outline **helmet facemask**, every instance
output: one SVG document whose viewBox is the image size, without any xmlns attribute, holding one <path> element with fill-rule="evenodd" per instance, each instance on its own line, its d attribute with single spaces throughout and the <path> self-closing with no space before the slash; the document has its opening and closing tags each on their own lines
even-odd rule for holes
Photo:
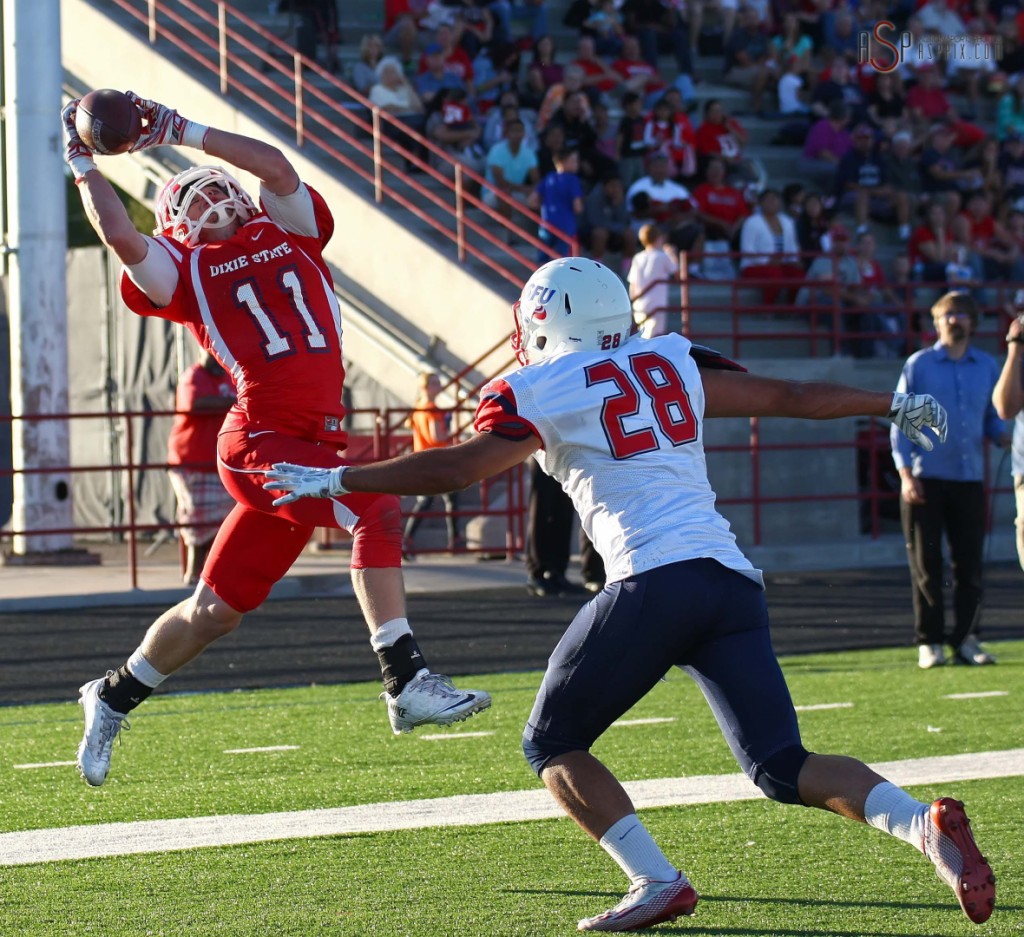
<svg viewBox="0 0 1024 937">
<path fill-rule="evenodd" d="M 201 166 L 182 171 L 167 182 L 158 197 L 156 211 L 157 227 L 155 233 L 168 235 L 190 247 L 198 244 L 202 230 L 214 230 L 225 227 L 236 221 L 243 223 L 258 213 L 255 204 L 236 179 L 219 167 Z M 202 210 L 197 218 L 190 218 L 187 213 L 196 205 Z M 223 194 L 224 198 L 216 199 L 209 193 L 213 187 Z"/>
</svg>

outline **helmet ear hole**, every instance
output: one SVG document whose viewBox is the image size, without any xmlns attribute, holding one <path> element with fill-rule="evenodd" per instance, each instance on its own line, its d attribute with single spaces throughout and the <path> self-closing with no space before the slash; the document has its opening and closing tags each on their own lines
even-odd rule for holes
<svg viewBox="0 0 1024 937">
<path fill-rule="evenodd" d="M 538 336 L 535 342 L 537 349 L 543 351 L 547 343 L 547 337 L 542 335 L 543 336 Z"/>
</svg>

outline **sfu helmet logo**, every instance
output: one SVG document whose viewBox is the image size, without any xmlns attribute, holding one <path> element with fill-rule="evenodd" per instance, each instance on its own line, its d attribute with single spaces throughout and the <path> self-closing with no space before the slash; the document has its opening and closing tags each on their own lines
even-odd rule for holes
<svg viewBox="0 0 1024 937">
<path fill-rule="evenodd" d="M 538 284 L 535 284 L 531 289 L 527 298 L 534 301 L 539 306 L 544 306 L 553 298 L 556 293 L 556 289 Z"/>
</svg>

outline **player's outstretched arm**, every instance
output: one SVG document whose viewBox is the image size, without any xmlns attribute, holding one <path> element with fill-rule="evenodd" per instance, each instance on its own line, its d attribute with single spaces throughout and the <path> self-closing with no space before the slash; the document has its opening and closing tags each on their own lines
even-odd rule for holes
<svg viewBox="0 0 1024 937">
<path fill-rule="evenodd" d="M 187 146 L 202 150 L 209 155 L 251 173 L 261 180 L 265 188 L 277 195 L 291 195 L 299 186 L 299 177 L 291 163 L 278 148 L 254 138 L 207 126 L 186 118 L 174 110 L 156 101 L 145 99 L 130 91 L 126 93 L 140 111 L 144 122 L 144 132 L 132 148 L 132 152 L 162 145 Z"/>
<path fill-rule="evenodd" d="M 113 251 L 124 264 L 136 264 L 145 258 L 148 250 L 147 241 L 135 228 L 123 204 L 110 183 L 97 169 L 92 153 L 80 138 L 74 122 L 79 99 L 75 99 L 65 106 L 61 113 L 64 144 L 64 158 L 73 173 L 87 217 L 102 242 Z"/>
<path fill-rule="evenodd" d="M 927 450 L 933 449 L 933 439 L 922 431 L 926 427 L 931 428 L 941 443 L 945 441 L 947 433 L 947 417 L 945 411 L 931 395 L 879 392 L 828 382 L 796 382 L 763 377 L 741 372 L 705 370 L 701 374 L 706 396 L 705 417 L 738 417 L 770 416 L 822 420 L 858 416 L 888 417 L 911 441 Z"/>
<path fill-rule="evenodd" d="M 473 483 L 500 473 L 522 462 L 540 447 L 537 437 L 515 442 L 485 433 L 456 446 L 426 450 L 367 465 L 323 469 L 278 462 L 266 475 L 268 480 L 263 487 L 269 490 L 287 492 L 275 500 L 274 505 L 286 504 L 302 497 L 334 497 L 355 491 L 397 494 L 440 494 L 463 489 Z"/>
</svg>

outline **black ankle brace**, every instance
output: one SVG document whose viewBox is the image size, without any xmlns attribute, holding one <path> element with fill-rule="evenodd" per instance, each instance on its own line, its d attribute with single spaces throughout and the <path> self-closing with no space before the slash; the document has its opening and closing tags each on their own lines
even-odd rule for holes
<svg viewBox="0 0 1024 937">
<path fill-rule="evenodd" d="M 99 697 L 113 710 L 120 713 L 128 713 L 146 699 L 153 692 L 153 688 L 149 687 L 142 683 L 123 665 L 106 679 L 99 692 Z"/>
<path fill-rule="evenodd" d="M 385 690 L 395 698 L 401 691 L 426 664 L 415 639 L 411 634 L 405 634 L 393 644 L 376 652 L 380 662 Z"/>
</svg>

